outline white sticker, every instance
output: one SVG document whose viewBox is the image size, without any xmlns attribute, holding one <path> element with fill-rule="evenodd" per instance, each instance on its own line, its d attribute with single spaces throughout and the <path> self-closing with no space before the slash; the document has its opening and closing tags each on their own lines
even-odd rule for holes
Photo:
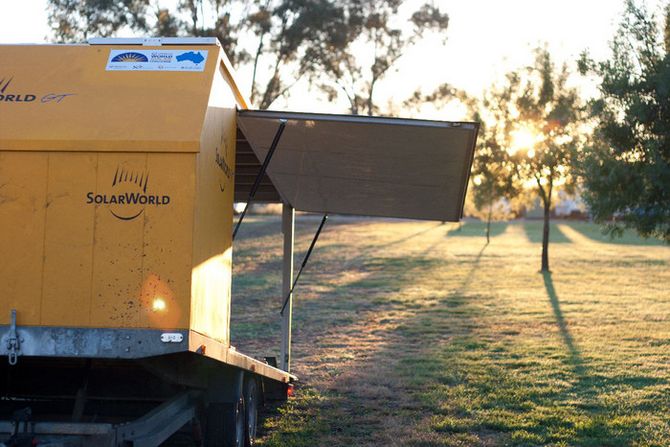
<svg viewBox="0 0 670 447">
<path fill-rule="evenodd" d="M 158 49 L 150 50 L 131 49 L 127 50 L 110 50 L 110 54 L 107 62 L 106 71 L 190 71 L 201 72 L 204 70 L 207 58 L 208 50 L 166 50 Z"/>
<path fill-rule="evenodd" d="M 181 343 L 183 340 L 183 334 L 179 333 L 162 333 L 161 336 L 161 341 L 164 343 Z"/>
</svg>

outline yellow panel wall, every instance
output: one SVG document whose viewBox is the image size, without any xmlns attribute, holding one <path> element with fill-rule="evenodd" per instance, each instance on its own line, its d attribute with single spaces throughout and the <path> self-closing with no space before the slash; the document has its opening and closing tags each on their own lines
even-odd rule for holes
<svg viewBox="0 0 670 447">
<path fill-rule="evenodd" d="M 206 115 L 197 167 L 198 176 L 194 234 L 192 284 L 191 329 L 223 342 L 229 342 L 229 333 L 232 267 L 232 235 L 236 130 L 236 118 L 235 99 L 222 74 L 214 79 L 210 101 Z"/>
<path fill-rule="evenodd" d="M 2 252 L 0 259 L 0 299 L 3 305 L 0 314 L 0 322 L 8 322 L 10 309 L 20 309 L 20 319 L 27 324 L 39 324 L 41 313 L 42 282 L 46 204 L 47 176 L 47 157 L 39 154 L 0 152 L 0 220 L 2 227 L 0 234 L 0 245 Z"/>
<path fill-rule="evenodd" d="M 189 320 L 196 153 L 145 154 L 139 153 L 0 152 L 0 221 L 2 225 L 0 240 L 5 256 L 0 258 L 0 278 L 5 289 L 0 297 L 7 315 L 0 315 L 0 321 L 8 321 L 9 309 L 17 309 L 20 324 L 58 326 L 187 328 Z M 121 197 L 146 197 L 151 204 L 103 203 Z"/>
<path fill-rule="evenodd" d="M 218 62 L 219 47 L 215 46 L 163 47 L 138 47 L 142 50 L 173 50 L 182 48 L 192 51 L 208 51 L 206 68 L 199 72 L 143 71 L 110 71 L 105 69 L 112 50 L 132 50 L 137 47 L 120 45 L 0 45 L 0 78 L 5 95 L 35 96 L 33 101 L 21 103 L 0 100 L 0 147 L 9 146 L 21 150 L 53 150 L 86 151 L 94 148 L 101 151 L 194 152 L 198 150 L 203 116 L 208 102 L 211 79 Z"/>
<path fill-rule="evenodd" d="M 144 254 L 142 288 L 141 293 L 142 312 L 140 316 L 141 326 L 152 327 L 170 327 L 187 328 L 189 323 L 190 305 L 193 232 L 193 223 L 196 177 L 196 154 L 149 154 L 147 160 L 148 169 L 152 174 L 151 182 L 155 182 L 157 190 L 170 194 L 170 206 L 160 206 L 147 209 L 144 220 Z M 159 177 L 153 174 L 164 173 Z"/>
<path fill-rule="evenodd" d="M 95 227 L 90 319 L 90 325 L 97 327 L 139 327 L 139 313 L 137 307 L 137 299 L 142 278 L 144 213 L 147 208 L 140 205 L 100 204 L 89 203 L 95 210 L 94 228 Z M 96 192 L 94 196 L 109 200 L 127 194 L 142 193 L 141 178 L 149 176 L 148 187 L 154 177 L 146 170 L 146 154 L 138 153 L 103 153 L 98 156 L 96 185 L 89 185 L 88 191 Z M 86 195 L 88 192 L 80 191 L 78 195 Z M 56 319 L 53 324 L 59 324 Z"/>
<path fill-rule="evenodd" d="M 41 324 L 57 325 L 64 321 L 73 326 L 86 326 L 90 324 L 91 299 L 91 280 L 93 272 L 94 246 L 94 231 L 95 207 L 85 206 L 84 193 L 90 190 L 90 186 L 96 184 L 98 161 L 98 155 L 90 153 L 54 153 L 38 154 L 48 162 L 48 180 L 45 207 L 46 214 L 44 234 L 43 284 L 42 299 Z"/>
<path fill-rule="evenodd" d="M 106 73 L 103 68 L 110 50 L 119 46 L 22 47 L 0 48 L 0 63 L 10 64 L 15 77 L 11 88 L 35 89 L 47 80 L 64 91 L 73 85 L 78 91 L 61 104 L 37 104 L 0 104 L 0 324 L 8 324 L 10 309 L 17 309 L 18 324 L 71 327 L 191 329 L 222 342 L 229 341 L 232 247 L 233 198 L 236 126 L 236 106 L 243 105 L 219 46 L 197 47 L 209 51 L 205 72 L 136 72 Z M 59 63 L 67 55 L 68 65 Z"/>
</svg>

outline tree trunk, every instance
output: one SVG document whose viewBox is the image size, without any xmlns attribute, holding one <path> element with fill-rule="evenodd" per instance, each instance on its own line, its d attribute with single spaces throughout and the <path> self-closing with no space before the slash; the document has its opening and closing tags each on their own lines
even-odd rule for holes
<svg viewBox="0 0 670 447">
<path fill-rule="evenodd" d="M 257 65 L 260 58 L 262 52 L 263 46 L 264 32 L 260 37 L 259 43 L 254 60 L 252 76 L 251 85 L 251 91 L 250 100 L 252 104 L 255 104 L 256 90 L 256 85 Z"/>
<path fill-rule="evenodd" d="M 544 223 L 543 227 L 542 248 L 541 271 L 544 272 L 549 272 L 549 260 L 548 253 L 550 230 L 550 207 L 551 203 L 550 200 L 544 200 Z"/>
<path fill-rule="evenodd" d="M 367 101 L 367 115 L 372 117 L 373 113 L 374 104 L 373 101 L 373 96 L 376 83 L 379 78 L 377 77 L 373 74 L 372 77 L 370 84 Z"/>
<path fill-rule="evenodd" d="M 489 206 L 486 231 L 486 244 L 488 245 L 490 242 L 490 231 L 492 215 L 492 211 L 493 203 L 491 202 Z"/>
<path fill-rule="evenodd" d="M 550 214 L 553 186 L 553 167 L 550 167 L 550 172 L 547 178 L 548 184 L 548 188 L 545 192 L 540 176 L 536 175 L 537 186 L 544 206 L 544 221 L 543 228 L 542 249 L 541 268 L 541 272 L 549 272 L 549 262 L 548 251 L 550 231 Z"/>
</svg>

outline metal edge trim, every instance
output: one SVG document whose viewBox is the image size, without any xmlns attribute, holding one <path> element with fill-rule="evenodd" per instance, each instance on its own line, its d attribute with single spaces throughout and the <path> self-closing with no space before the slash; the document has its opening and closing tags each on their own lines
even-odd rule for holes
<svg viewBox="0 0 670 447">
<path fill-rule="evenodd" d="M 470 154 L 469 161 L 464 168 L 464 174 L 463 176 L 465 181 L 462 183 L 461 196 L 461 204 L 459 213 L 460 217 L 459 219 L 463 217 L 464 209 L 468 188 L 470 178 L 472 170 L 472 166 L 474 158 L 476 151 L 476 147 L 478 135 L 480 127 L 479 123 L 475 123 L 475 131 L 472 137 L 471 151 Z"/>
<path fill-rule="evenodd" d="M 24 326 L 18 325 L 16 329 L 19 341 L 18 362 L 23 357 L 94 358 L 121 359 L 136 359 L 188 351 L 188 330 L 180 329 L 118 328 L 92 328 L 70 327 L 40 326 Z M 10 353 L 7 342 L 11 329 L 11 325 L 0 325 L 0 356 L 8 356 Z M 180 342 L 164 342 L 160 340 L 163 334 L 180 334 L 182 337 Z"/>
<path fill-rule="evenodd" d="M 234 348 L 200 333 L 191 330 L 189 333 L 189 349 L 190 351 L 222 362 L 260 375 L 284 383 L 298 381 L 297 377 L 287 372 L 269 365 L 261 361 L 239 352 Z"/>
<path fill-rule="evenodd" d="M 238 114 L 243 117 L 256 118 L 298 120 L 303 121 L 308 120 L 331 121 L 354 123 L 373 124 L 407 125 L 412 126 L 439 127 L 449 127 L 461 128 L 465 130 L 477 130 L 479 124 L 475 122 L 445 121 L 408 118 L 356 115 L 318 113 L 288 112 L 265 110 L 258 110 L 246 109 L 244 110 L 239 110 Z"/>
</svg>

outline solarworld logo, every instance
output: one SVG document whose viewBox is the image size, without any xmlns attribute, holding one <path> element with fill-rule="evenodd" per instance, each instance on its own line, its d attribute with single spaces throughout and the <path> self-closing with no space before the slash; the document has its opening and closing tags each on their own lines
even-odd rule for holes
<svg viewBox="0 0 670 447">
<path fill-rule="evenodd" d="M 91 205 L 108 205 L 110 213 L 117 219 L 125 221 L 130 221 L 136 219 L 144 212 L 146 208 L 151 206 L 158 207 L 168 205 L 171 199 L 169 195 L 165 195 L 151 194 L 148 189 L 149 175 L 149 171 L 133 171 L 120 166 L 117 168 L 111 183 L 111 190 L 109 194 L 98 194 L 94 192 L 88 192 L 86 195 L 86 204 Z"/>
<path fill-rule="evenodd" d="M 0 102 L 14 102 L 18 103 L 23 102 L 33 102 L 36 98 L 36 94 L 22 93 L 17 94 L 10 92 L 12 91 L 8 89 L 12 82 L 13 78 L 7 79 L 0 79 Z"/>
<path fill-rule="evenodd" d="M 53 92 L 44 94 L 32 92 L 28 93 L 23 90 L 18 90 L 15 82 L 13 85 L 14 77 L 10 76 L 11 77 L 0 77 L 0 103 L 34 103 L 39 95 L 41 100 L 37 103 L 46 104 L 59 104 L 64 101 L 64 99 L 75 95 L 75 93 L 68 92 L 66 93 L 55 93 Z"/>
</svg>

